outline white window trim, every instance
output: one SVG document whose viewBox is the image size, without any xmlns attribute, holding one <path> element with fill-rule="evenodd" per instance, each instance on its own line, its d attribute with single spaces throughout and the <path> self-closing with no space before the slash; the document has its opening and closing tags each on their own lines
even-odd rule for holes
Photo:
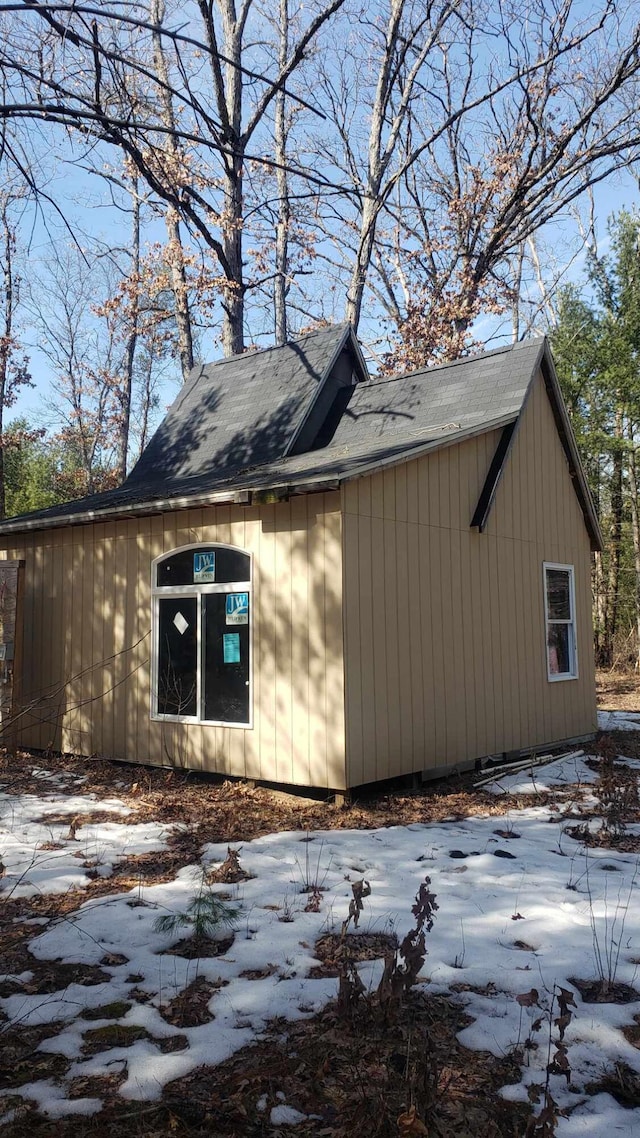
<svg viewBox="0 0 640 1138">
<path fill-rule="evenodd" d="M 545 622 L 545 631 L 544 647 L 548 681 L 552 683 L 578 679 L 579 675 L 578 664 L 578 646 L 576 630 L 575 577 L 574 565 L 549 562 L 543 562 L 543 591 Z M 569 591 L 571 619 L 566 621 L 550 620 L 548 607 L 547 570 L 561 570 L 569 573 Z M 572 661 L 572 671 L 563 673 L 551 673 L 549 667 L 549 652 L 548 648 L 549 624 L 565 623 L 569 626 L 570 636 L 570 653 Z"/>
<path fill-rule="evenodd" d="M 253 706 L 254 702 L 253 671 L 253 600 L 252 595 L 253 573 L 253 554 L 247 550 L 227 543 L 202 541 L 181 546 L 164 552 L 151 562 L 152 620 L 151 682 L 151 720 L 155 721 L 251 730 L 254 725 Z M 247 722 L 233 722 L 203 719 L 199 716 L 183 716 L 158 713 L 158 687 L 159 671 L 158 648 L 156 632 L 159 624 L 159 603 L 162 598 L 182 596 L 197 599 L 197 649 L 196 700 L 198 709 L 202 709 L 202 656 L 203 648 L 202 625 L 203 614 L 201 597 L 208 593 L 221 593 L 226 592 L 249 592 L 249 717 Z M 249 557 L 249 581 L 235 582 L 207 583 L 177 586 L 157 586 L 157 566 L 175 554 L 204 547 L 214 549 L 226 549 L 241 553 Z"/>
</svg>

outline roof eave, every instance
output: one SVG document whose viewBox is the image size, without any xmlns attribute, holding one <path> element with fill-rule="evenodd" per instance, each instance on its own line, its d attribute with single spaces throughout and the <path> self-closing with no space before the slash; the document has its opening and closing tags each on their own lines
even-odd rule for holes
<svg viewBox="0 0 640 1138">
<path fill-rule="evenodd" d="M 0 523 L 0 537 L 6 534 L 18 533 L 65 527 L 69 525 L 98 523 L 130 517 L 135 517 L 187 508 L 196 508 L 207 505 L 246 504 L 249 499 L 249 492 L 244 490 L 235 490 L 231 489 L 203 494 L 185 495 L 173 498 L 155 498 L 136 503 L 111 506 L 102 509 L 81 511 L 47 517 L 9 519 Z"/>
<path fill-rule="evenodd" d="M 401 451 L 369 460 L 365 460 L 351 471 L 347 471 L 337 475 L 341 483 L 380 471 L 402 463 L 412 461 L 436 450 L 444 449 L 503 427 L 515 421 L 517 417 L 513 412 L 484 422 L 468 428 L 463 428 L 441 438 L 410 445 Z"/>
<path fill-rule="evenodd" d="M 0 536 L 60 528 L 71 525 L 93 524 L 185 509 L 229 504 L 250 505 L 254 499 L 266 500 L 306 493 L 326 492 L 337 489 L 343 483 L 419 458 L 424 454 L 441 449 L 505 426 L 516 418 L 513 414 L 494 419 L 467 429 L 461 429 L 443 438 L 408 446 L 401 451 L 360 462 L 351 470 L 333 470 L 305 477 L 304 473 L 290 479 L 267 478 L 261 482 L 258 478 L 253 485 L 241 488 L 230 486 L 222 490 L 171 497 L 147 499 L 141 502 L 46 517 L 9 519 L 0 524 Z"/>
<path fill-rule="evenodd" d="M 498 467 L 493 476 L 490 496 L 482 517 L 481 532 L 485 528 L 502 474 L 505 468 L 537 374 L 541 373 L 551 405 L 558 434 L 566 456 L 570 474 L 581 508 L 593 552 L 600 552 L 603 547 L 603 538 L 573 432 L 559 384 L 549 343 L 546 336 L 540 339 L 540 346 L 519 414 L 515 422 L 515 428 L 508 439 L 501 455 Z M 479 503 L 471 525 L 478 525 Z"/>
<path fill-rule="evenodd" d="M 24 518 L 6 521 L 0 524 L 0 536 L 64 527 L 69 525 L 97 523 L 185 509 L 229 504 L 250 505 L 255 496 L 256 501 L 277 500 L 282 497 L 337 489 L 341 484 L 419 458 L 423 455 L 514 424 L 516 429 L 529 396 L 534 377 L 540 368 L 550 400 L 559 435 L 566 455 L 572 480 L 580 503 L 593 550 L 598 551 L 603 548 L 603 540 L 594 506 L 584 473 L 575 439 L 561 393 L 547 338 L 541 340 L 540 351 L 519 413 L 510 413 L 452 433 L 447 436 L 408 446 L 400 450 L 355 462 L 350 470 L 330 469 L 325 473 L 293 475 L 289 478 L 268 475 L 241 489 L 230 484 L 223 489 L 171 497 L 156 497 L 135 503 L 62 514 L 49 518 Z M 349 340 L 354 344 L 355 340 L 352 328 L 348 325 L 338 343 L 328 372 Z M 500 474 L 515 438 L 514 431 L 500 465 Z"/>
</svg>

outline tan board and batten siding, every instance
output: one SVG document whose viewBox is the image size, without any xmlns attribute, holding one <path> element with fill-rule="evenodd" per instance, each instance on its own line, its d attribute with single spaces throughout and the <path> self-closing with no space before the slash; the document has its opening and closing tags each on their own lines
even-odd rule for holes
<svg viewBox="0 0 640 1138">
<path fill-rule="evenodd" d="M 542 378 L 538 375 L 530 391 L 496 495 L 487 527 L 482 534 L 469 526 L 501 432 L 494 431 L 343 486 L 344 591 L 347 755 L 347 783 L 353 786 L 414 771 L 451 767 L 481 756 L 592 734 L 596 727 L 590 579 L 590 542 Z M 574 565 L 579 677 L 551 683 L 547 678 L 543 583 L 543 561 Z"/>
<path fill-rule="evenodd" d="M 147 763 L 180 766 L 281 783 L 340 789 L 415 771 L 445 769 L 485 755 L 528 748 L 592 733 L 596 726 L 591 620 L 589 539 L 541 376 L 531 387 L 484 534 L 469 526 L 501 432 L 494 431 L 344 484 L 341 491 L 292 497 L 290 501 L 261 507 L 210 507 L 126 520 L 49 529 L 19 537 L 3 556 L 25 560 L 21 743 L 26 746 L 78 751 Z M 197 542 L 233 544 L 253 555 L 253 729 L 231 728 L 156 721 L 151 718 L 151 562 L 163 553 Z M 547 680 L 542 566 L 545 560 L 575 566 L 579 679 L 551 683 Z"/>
<path fill-rule="evenodd" d="M 23 704 L 35 709 L 23 717 L 22 745 L 104 755 L 145 763 L 175 765 L 282 783 L 345 788 L 345 759 L 340 498 L 338 492 L 293 498 L 288 502 L 252 508 L 208 508 L 107 523 L 72 526 L 21 536 L 15 551 L 4 555 L 25 558 Z M 253 646 L 254 722 L 252 730 L 152 721 L 150 713 L 151 561 L 163 553 L 194 542 L 219 542 L 238 546 L 253 555 Z"/>
</svg>

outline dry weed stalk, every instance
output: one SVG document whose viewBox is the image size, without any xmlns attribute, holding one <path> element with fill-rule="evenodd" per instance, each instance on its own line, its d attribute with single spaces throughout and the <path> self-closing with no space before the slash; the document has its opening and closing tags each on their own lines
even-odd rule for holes
<svg viewBox="0 0 640 1138">
<path fill-rule="evenodd" d="M 356 929 L 358 927 L 360 916 L 363 910 L 363 899 L 367 897 L 371 894 L 371 888 L 370 884 L 367 880 L 363 879 L 352 884 L 352 892 L 353 896 L 349 906 L 348 916 L 342 925 L 341 934 L 343 939 L 352 920 Z"/>
<path fill-rule="evenodd" d="M 303 867 L 296 855 L 295 861 L 301 878 L 301 893 L 320 894 L 325 890 L 325 884 L 331 865 L 331 856 L 326 865 L 322 867 L 322 857 L 325 843 L 323 839 L 320 843 L 317 856 L 314 865 L 311 859 L 309 848 L 314 839 L 307 830 L 304 840 L 305 846 L 305 859 Z"/>
<path fill-rule="evenodd" d="M 412 908 L 412 913 L 415 919 L 415 927 L 406 934 L 398 950 L 385 954 L 384 972 L 377 991 L 378 1002 L 389 1012 L 397 1011 L 404 995 L 416 982 L 427 955 L 425 933 L 431 931 L 438 906 L 434 895 L 430 890 L 431 879 L 427 876 L 420 886 Z"/>
<path fill-rule="evenodd" d="M 209 871 L 208 878 L 210 882 L 232 884 L 249 879 L 251 875 L 241 866 L 239 856 L 239 849 L 233 849 L 228 845 L 226 859 L 216 868 Z"/>
<path fill-rule="evenodd" d="M 435 896 L 430 889 L 431 879 L 427 876 L 418 889 L 412 909 L 415 922 L 398 947 L 385 953 L 383 974 L 376 990 L 367 993 L 349 945 L 347 933 L 351 921 L 357 929 L 363 909 L 363 900 L 372 893 L 370 883 L 364 880 L 353 883 L 348 918 L 342 923 L 340 951 L 337 956 L 339 970 L 338 1015 L 353 1024 L 357 1017 L 360 1028 L 374 1035 L 376 1026 L 383 1036 L 387 1035 L 391 1021 L 398 1020 L 407 994 L 416 982 L 426 956 L 426 933 L 431 930 L 438 907 Z M 410 1061 L 410 1044 L 411 1030 L 409 1026 L 406 1057 L 399 1055 L 403 1068 L 406 1087 L 406 1107 L 396 1119 L 398 1135 L 402 1138 L 425 1138 L 430 1131 L 423 1120 L 432 1110 L 438 1094 L 439 1079 L 438 1064 L 427 1039 L 421 1062 Z M 369 1023 L 363 1024 L 363 1014 Z M 380 1105 L 384 1115 L 384 1104 Z"/>
<path fill-rule="evenodd" d="M 536 1116 L 532 1116 L 529 1120 L 525 1133 L 525 1138 L 554 1138 L 558 1120 L 557 1105 L 550 1093 L 546 1090 L 544 1098 L 544 1105 L 542 1111 Z"/>
<path fill-rule="evenodd" d="M 383 974 L 376 990 L 370 997 L 369 1004 L 382 1009 L 387 1017 L 398 1013 L 404 996 L 416 982 L 427 955 L 425 934 L 432 929 L 437 905 L 435 894 L 430 891 L 431 879 L 427 876 L 420 886 L 412 908 L 416 926 L 409 930 L 398 948 L 385 953 Z M 340 953 L 340 971 L 338 1005 L 342 1013 L 351 1015 L 366 993 L 354 962 L 350 957 L 346 935 L 351 919 L 356 928 L 363 908 L 362 900 L 371 893 L 370 883 L 363 880 L 352 884 L 353 899 L 350 904 L 349 914 L 342 926 L 341 938 L 344 951 Z"/>
<path fill-rule="evenodd" d="M 568 1056 L 568 1047 L 565 1041 L 565 1033 L 573 1017 L 572 1008 L 577 1008 L 573 992 L 559 985 L 554 985 L 549 1006 L 541 1005 L 538 990 L 533 988 L 528 992 L 516 996 L 522 1021 L 523 1009 L 537 1007 L 542 1013 L 532 1024 L 523 1046 L 524 1051 L 536 1050 L 538 1046 L 533 1037 L 546 1023 L 548 1032 L 546 1073 L 542 1110 L 530 1117 L 524 1138 L 551 1138 L 555 1135 L 558 1118 L 558 1108 L 550 1090 L 550 1078 L 551 1074 L 564 1076 L 568 1088 L 571 1077 L 571 1068 Z M 531 1103 L 539 1103 L 539 1088 L 532 1086 L 528 1089 Z M 557 1002 L 559 1014 L 554 1019 L 554 1006 Z M 553 1038 L 553 1027 L 558 1031 L 558 1039 Z"/>
<path fill-rule="evenodd" d="M 586 876 L 594 960 L 602 994 L 608 995 L 616 983 L 621 951 L 624 941 L 624 931 L 632 897 L 640 871 L 640 861 L 636 860 L 634 871 L 630 881 L 628 889 L 624 895 L 620 886 L 615 907 L 610 906 L 606 881 L 603 901 L 604 913 L 602 932 L 599 930 L 590 878 L 588 850 L 585 850 Z"/>
</svg>

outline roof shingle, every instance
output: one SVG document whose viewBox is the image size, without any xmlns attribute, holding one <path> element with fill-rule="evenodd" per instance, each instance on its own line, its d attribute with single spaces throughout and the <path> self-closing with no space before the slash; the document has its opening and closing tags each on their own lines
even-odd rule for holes
<svg viewBox="0 0 640 1138">
<path fill-rule="evenodd" d="M 354 334 L 347 324 L 314 332 L 282 347 L 247 354 L 195 369 L 127 480 L 120 488 L 0 523 L 0 533 L 165 510 L 251 492 L 315 488 L 355 477 L 382 466 L 408 460 L 424 452 L 515 422 L 523 408 L 529 386 L 548 353 L 543 337 L 401 376 L 369 380 Z M 563 440 L 570 464 L 578 467 L 578 490 L 587 522 L 597 537 L 597 522 L 575 451 Z M 311 424 L 310 438 L 318 437 L 318 415 L 335 431 L 322 430 L 324 445 L 292 453 L 303 426 Z M 346 357 L 348 382 L 363 378 L 344 391 L 344 366 L 337 381 L 336 376 Z M 562 403 L 556 380 L 551 377 L 552 397 Z M 340 388 L 340 402 L 331 402 Z"/>
</svg>

